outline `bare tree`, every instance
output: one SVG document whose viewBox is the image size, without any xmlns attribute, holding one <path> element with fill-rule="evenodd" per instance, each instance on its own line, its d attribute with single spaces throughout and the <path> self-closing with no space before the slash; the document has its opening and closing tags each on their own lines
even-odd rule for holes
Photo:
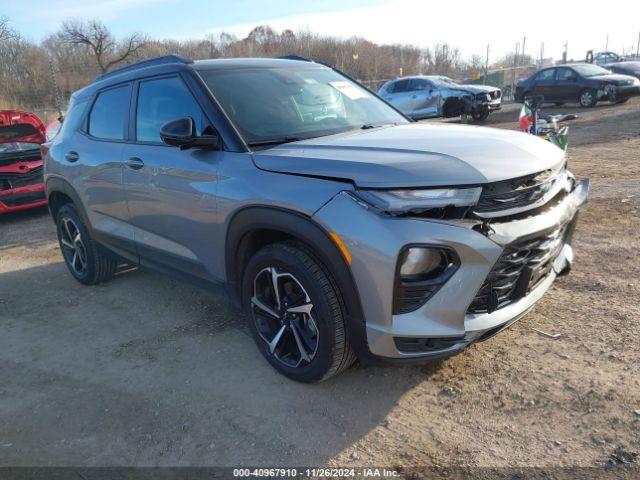
<svg viewBox="0 0 640 480">
<path fill-rule="evenodd" d="M 430 49 L 426 49 L 424 53 L 424 60 L 427 71 L 432 73 L 449 76 L 455 76 L 456 73 L 464 68 L 464 62 L 462 61 L 459 49 L 450 45 L 447 43 L 437 43 Z"/>
<path fill-rule="evenodd" d="M 4 17 L 0 17 L 0 41 L 8 40 L 9 39 L 16 38 L 17 34 L 9 25 L 9 18 L 2 16 Z"/>
<path fill-rule="evenodd" d="M 414 45 L 380 45 L 359 37 L 344 38 L 319 34 L 306 30 L 295 31 L 287 30 L 279 32 L 267 25 L 258 26 L 242 39 L 228 33 L 212 34 L 202 39 L 148 39 L 137 33 L 121 39 L 113 35 L 104 24 L 96 20 L 90 21 L 71 20 L 64 22 L 59 30 L 38 44 L 23 38 L 11 28 L 6 19 L 0 17 L 0 94 L 0 108 L 8 105 L 25 108 L 41 108 L 55 105 L 55 93 L 51 86 L 51 71 L 55 71 L 56 83 L 64 102 L 75 91 L 92 82 L 96 76 L 122 64 L 177 52 L 192 59 L 258 56 L 275 57 L 291 54 L 298 55 L 337 67 L 375 91 L 383 82 L 401 75 L 413 75 L 423 73 L 439 73 L 459 79 L 477 70 L 482 59 L 476 56 L 465 62 L 456 47 L 440 43 L 425 51 Z"/>
<path fill-rule="evenodd" d="M 143 49 L 146 43 L 146 38 L 138 33 L 134 33 L 118 42 L 105 25 L 97 20 L 84 21 L 80 20 L 64 21 L 59 34 L 62 40 L 68 44 L 84 46 L 91 51 L 102 73 L 106 72 L 115 65 L 125 62 Z"/>
</svg>

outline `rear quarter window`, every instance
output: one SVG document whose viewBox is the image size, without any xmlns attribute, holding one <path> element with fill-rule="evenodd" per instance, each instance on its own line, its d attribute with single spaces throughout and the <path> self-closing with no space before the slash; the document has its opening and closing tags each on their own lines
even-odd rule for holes
<svg viewBox="0 0 640 480">
<path fill-rule="evenodd" d="M 111 140 L 124 140 L 126 120 L 129 113 L 130 91 L 130 84 L 103 91 L 98 94 L 89 115 L 87 131 L 92 136 L 100 139 Z"/>
<path fill-rule="evenodd" d="M 66 139 L 79 129 L 87 106 L 88 100 L 76 101 L 72 100 L 62 122 L 61 128 L 58 134 L 54 138 L 55 141 Z"/>
</svg>

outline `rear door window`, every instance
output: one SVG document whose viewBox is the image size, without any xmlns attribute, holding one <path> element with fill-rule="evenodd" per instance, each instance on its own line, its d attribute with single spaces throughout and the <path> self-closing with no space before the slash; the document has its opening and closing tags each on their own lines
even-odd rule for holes
<svg viewBox="0 0 640 480">
<path fill-rule="evenodd" d="M 410 81 L 409 79 L 405 79 L 403 80 L 396 81 L 393 87 L 392 93 L 400 93 L 409 91 Z"/>
<path fill-rule="evenodd" d="M 411 79 L 410 87 L 411 91 L 426 91 L 431 90 L 432 86 L 430 82 L 424 79 L 413 79 L 412 81 Z"/>
<path fill-rule="evenodd" d="M 126 121 L 129 114 L 130 90 L 130 84 L 103 91 L 99 93 L 90 112 L 88 122 L 88 133 L 95 138 L 109 140 L 125 140 Z"/>
<path fill-rule="evenodd" d="M 143 142 L 161 142 L 160 129 L 167 122 L 181 118 L 190 117 L 194 119 L 198 135 L 202 134 L 202 111 L 185 84 L 178 76 L 144 81 L 139 84 L 136 120 L 136 140 Z"/>
<path fill-rule="evenodd" d="M 560 81 L 571 81 L 577 78 L 577 77 L 576 73 L 572 70 L 568 68 L 560 68 L 558 70 L 556 78 Z"/>
<path fill-rule="evenodd" d="M 549 69 L 541 72 L 537 74 L 536 79 L 537 82 L 546 82 L 551 81 L 554 79 L 555 69 Z"/>
</svg>

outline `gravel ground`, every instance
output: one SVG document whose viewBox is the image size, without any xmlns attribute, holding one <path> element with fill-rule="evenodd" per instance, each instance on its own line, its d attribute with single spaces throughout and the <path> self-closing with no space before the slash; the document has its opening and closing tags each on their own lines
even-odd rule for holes
<svg viewBox="0 0 640 480">
<path fill-rule="evenodd" d="M 640 447 L 640 346 L 636 337 L 640 329 L 640 98 L 626 104 L 589 109 L 561 108 L 548 111 L 579 112 L 580 118 L 571 124 L 569 163 L 576 176 L 592 179 L 592 197 L 581 216 L 575 238 L 576 262 L 572 275 L 559 279 L 533 311 L 503 333 L 450 359 L 421 367 L 355 367 L 333 380 L 314 386 L 296 384 L 275 373 L 259 355 L 238 313 L 212 294 L 152 273 L 135 270 L 120 274 L 112 283 L 86 288 L 73 281 L 62 263 L 51 220 L 43 210 L 0 218 L 0 465 L 82 466 L 114 465 L 327 465 L 537 467 L 613 466 L 635 460 Z M 489 117 L 487 125 L 514 129 L 518 112 L 512 107 Z M 533 328 L 560 334 L 555 340 L 537 333 Z"/>
</svg>

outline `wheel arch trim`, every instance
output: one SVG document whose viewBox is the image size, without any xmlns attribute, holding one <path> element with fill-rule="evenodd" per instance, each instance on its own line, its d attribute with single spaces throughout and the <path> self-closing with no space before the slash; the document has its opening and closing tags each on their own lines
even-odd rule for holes
<svg viewBox="0 0 640 480">
<path fill-rule="evenodd" d="M 362 359 L 370 355 L 366 338 L 365 321 L 359 293 L 354 278 L 345 258 L 328 231 L 310 217 L 295 211 L 280 207 L 255 205 L 245 207 L 234 213 L 229 221 L 225 241 L 225 269 L 229 292 L 236 303 L 240 303 L 240 292 L 243 266 L 249 261 L 251 233 L 260 230 L 272 230 L 283 233 L 304 243 L 313 250 L 332 275 L 339 289 L 347 310 L 347 329 L 352 348 L 358 357 Z"/>
<path fill-rule="evenodd" d="M 51 196 L 55 193 L 61 193 L 70 198 L 73 202 L 75 207 L 80 215 L 85 226 L 91 234 L 92 230 L 87 213 L 80 198 L 80 196 L 68 181 L 59 177 L 51 177 L 45 180 L 45 190 L 47 199 L 50 200 Z M 49 210 L 52 216 L 54 215 L 51 206 L 51 202 L 49 201 Z M 56 220 L 54 216 L 54 221 Z"/>
</svg>

